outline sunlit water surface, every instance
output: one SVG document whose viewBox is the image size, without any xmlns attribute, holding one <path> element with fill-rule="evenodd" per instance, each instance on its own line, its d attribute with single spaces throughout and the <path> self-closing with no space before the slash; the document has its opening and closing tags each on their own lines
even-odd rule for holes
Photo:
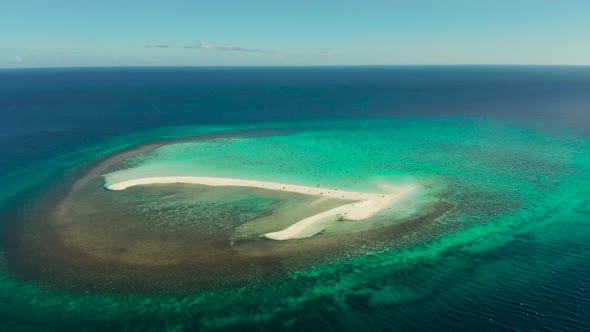
<svg viewBox="0 0 590 332">
<path fill-rule="evenodd" d="M 297 123 L 286 121 L 237 125 L 179 126 L 137 130 L 82 144 L 3 174 L 0 199 L 5 209 L 5 245 L 0 283 L 0 324 L 8 329 L 112 328 L 129 329 L 276 329 L 280 328 L 340 330 L 393 329 L 564 329 L 583 330 L 589 328 L 590 248 L 590 162 L 588 139 L 578 126 L 548 125 L 502 117 L 445 115 L 436 117 L 408 116 L 383 119 L 326 120 Z M 294 240 L 315 253 L 301 264 L 289 246 L 280 277 L 257 270 L 248 277 L 225 284 L 190 282 L 185 278 L 177 289 L 156 277 L 158 285 L 135 291 L 129 284 L 141 284 L 142 276 L 134 272 L 118 274 L 95 265 L 82 272 L 80 264 L 66 272 L 69 262 L 84 261 L 79 257 L 64 257 L 61 264 L 37 261 L 41 253 L 58 261 L 63 251 L 46 249 L 42 240 L 49 223 L 37 211 L 49 211 L 56 202 L 46 196 L 54 190 L 64 195 L 72 188 L 60 186 L 85 176 L 99 158 L 131 146 L 189 135 L 194 139 L 174 141 L 113 163 L 105 179 L 99 173 L 91 178 L 90 194 L 105 199 L 89 208 L 98 214 L 135 216 L 141 224 L 138 241 L 141 245 L 143 234 L 200 234 L 204 240 L 222 234 L 237 241 L 256 241 L 256 228 L 237 237 L 235 230 L 293 200 L 305 207 L 307 199 L 227 188 L 214 190 L 192 185 L 140 187 L 117 193 L 101 189 L 105 182 L 154 174 L 230 177 L 373 192 L 379 190 L 379 184 L 413 184 L 419 189 L 389 212 L 363 222 L 333 224 L 315 238 Z M 105 224 L 87 223 L 116 238 L 121 235 L 103 225 L 115 225 L 117 220 L 104 220 Z M 125 210 L 100 210 L 98 203 L 122 204 Z M 265 131 L 259 135 L 226 134 L 237 131 Z M 114 255 L 121 255 L 129 246 L 126 241 Z M 252 247 L 245 246 L 240 252 L 252 254 Z M 56 242 L 75 244 L 69 237 Z"/>
</svg>

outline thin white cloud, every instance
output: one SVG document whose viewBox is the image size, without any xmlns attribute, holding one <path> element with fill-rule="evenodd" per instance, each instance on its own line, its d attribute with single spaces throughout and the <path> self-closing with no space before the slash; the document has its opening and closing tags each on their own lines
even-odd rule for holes
<svg viewBox="0 0 590 332">
<path fill-rule="evenodd" d="M 23 63 L 24 61 L 25 60 L 21 57 L 16 56 L 14 59 L 15 62 L 18 63 Z"/>
<path fill-rule="evenodd" d="M 183 47 L 186 49 L 191 49 L 209 51 L 224 51 L 247 52 L 256 52 L 260 53 L 265 51 L 258 49 L 252 49 L 239 47 L 229 44 L 231 45 L 225 46 L 218 46 L 202 41 L 201 42 L 195 45 L 187 46 Z"/>
</svg>

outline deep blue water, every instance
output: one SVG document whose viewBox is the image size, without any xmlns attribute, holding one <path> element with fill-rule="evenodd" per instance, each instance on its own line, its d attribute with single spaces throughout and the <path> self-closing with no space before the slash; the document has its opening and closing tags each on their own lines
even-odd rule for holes
<svg viewBox="0 0 590 332">
<path fill-rule="evenodd" d="M 433 117 L 452 116 L 516 118 L 545 124 L 559 122 L 589 134 L 590 128 L 590 67 L 471 67 L 451 66 L 447 67 L 362 67 L 340 68 L 148 68 L 42 69 L 2 70 L 0 74 L 0 163 L 4 169 L 17 169 L 34 161 L 118 134 L 161 126 L 272 121 L 302 121 L 318 119 L 369 117 Z"/>
<path fill-rule="evenodd" d="M 487 118 L 524 124 L 544 130 L 569 130 L 586 139 L 590 133 L 590 67 L 512 67 L 426 66 L 420 67 L 275 68 L 93 68 L 0 70 L 0 173 L 5 174 L 26 170 L 33 165 L 132 132 L 171 126 L 305 121 L 325 119 L 368 118 Z M 564 246 L 562 241 L 570 230 L 561 225 L 548 226 L 556 237 L 530 241 L 523 235 L 516 236 L 511 250 L 490 251 L 467 257 L 462 253 L 443 259 L 448 263 L 469 259 L 475 265 L 499 261 L 497 268 L 528 277 L 528 288 L 508 288 L 491 294 L 488 290 L 479 293 L 477 283 L 467 287 L 474 292 L 453 300 L 443 291 L 430 295 L 441 299 L 432 299 L 421 309 L 421 303 L 413 301 L 406 303 L 418 314 L 407 321 L 381 324 L 380 319 L 390 318 L 368 308 L 360 308 L 366 317 L 356 322 L 376 320 L 374 328 L 386 326 L 408 329 L 475 329 L 483 321 L 497 320 L 484 328 L 507 329 L 590 330 L 590 302 L 588 298 L 590 263 L 587 233 L 582 233 L 573 245 Z M 590 222 L 589 205 L 578 206 L 579 214 L 560 216 L 576 227 L 586 230 Z M 438 266 L 423 266 L 416 279 L 423 279 L 437 272 Z M 449 271 L 448 279 L 456 278 L 456 282 L 470 284 L 470 271 L 462 271 L 457 278 Z M 534 259 L 546 258 L 523 266 L 521 258 L 528 251 Z M 494 296 L 511 306 L 494 307 Z M 494 313 L 486 317 L 478 316 L 482 312 Z M 528 315 L 534 322 L 525 323 Z M 351 322 L 350 327 L 360 329 Z"/>
</svg>

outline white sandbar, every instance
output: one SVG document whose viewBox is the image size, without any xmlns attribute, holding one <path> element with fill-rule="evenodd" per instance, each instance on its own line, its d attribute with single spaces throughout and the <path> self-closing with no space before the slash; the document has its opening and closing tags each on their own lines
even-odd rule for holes
<svg viewBox="0 0 590 332">
<path fill-rule="evenodd" d="M 312 236 L 322 231 L 322 222 L 341 220 L 362 220 L 370 217 L 390 206 L 414 189 L 410 186 L 400 187 L 382 186 L 387 189 L 388 194 L 369 193 L 346 191 L 316 187 L 311 187 L 271 182 L 224 178 L 185 176 L 172 176 L 168 177 L 150 177 L 128 180 L 106 186 L 107 189 L 119 191 L 133 186 L 155 184 L 185 183 L 212 186 L 228 186 L 247 187 L 274 190 L 355 201 L 355 202 L 337 207 L 303 219 L 280 231 L 264 234 L 267 238 L 275 240 L 285 240 Z"/>
</svg>

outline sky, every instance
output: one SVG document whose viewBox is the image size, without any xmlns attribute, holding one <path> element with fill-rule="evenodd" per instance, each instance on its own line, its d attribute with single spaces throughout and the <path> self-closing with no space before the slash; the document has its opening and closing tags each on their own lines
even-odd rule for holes
<svg viewBox="0 0 590 332">
<path fill-rule="evenodd" d="M 170 0 L 166 1 L 136 0 L 3 0 L 0 9 L 0 68 L 37 67 L 121 66 L 302 66 L 325 65 L 415 65 L 438 64 L 545 64 L 590 65 L 590 0 L 401 0 L 377 1 L 239 0 Z"/>
</svg>

